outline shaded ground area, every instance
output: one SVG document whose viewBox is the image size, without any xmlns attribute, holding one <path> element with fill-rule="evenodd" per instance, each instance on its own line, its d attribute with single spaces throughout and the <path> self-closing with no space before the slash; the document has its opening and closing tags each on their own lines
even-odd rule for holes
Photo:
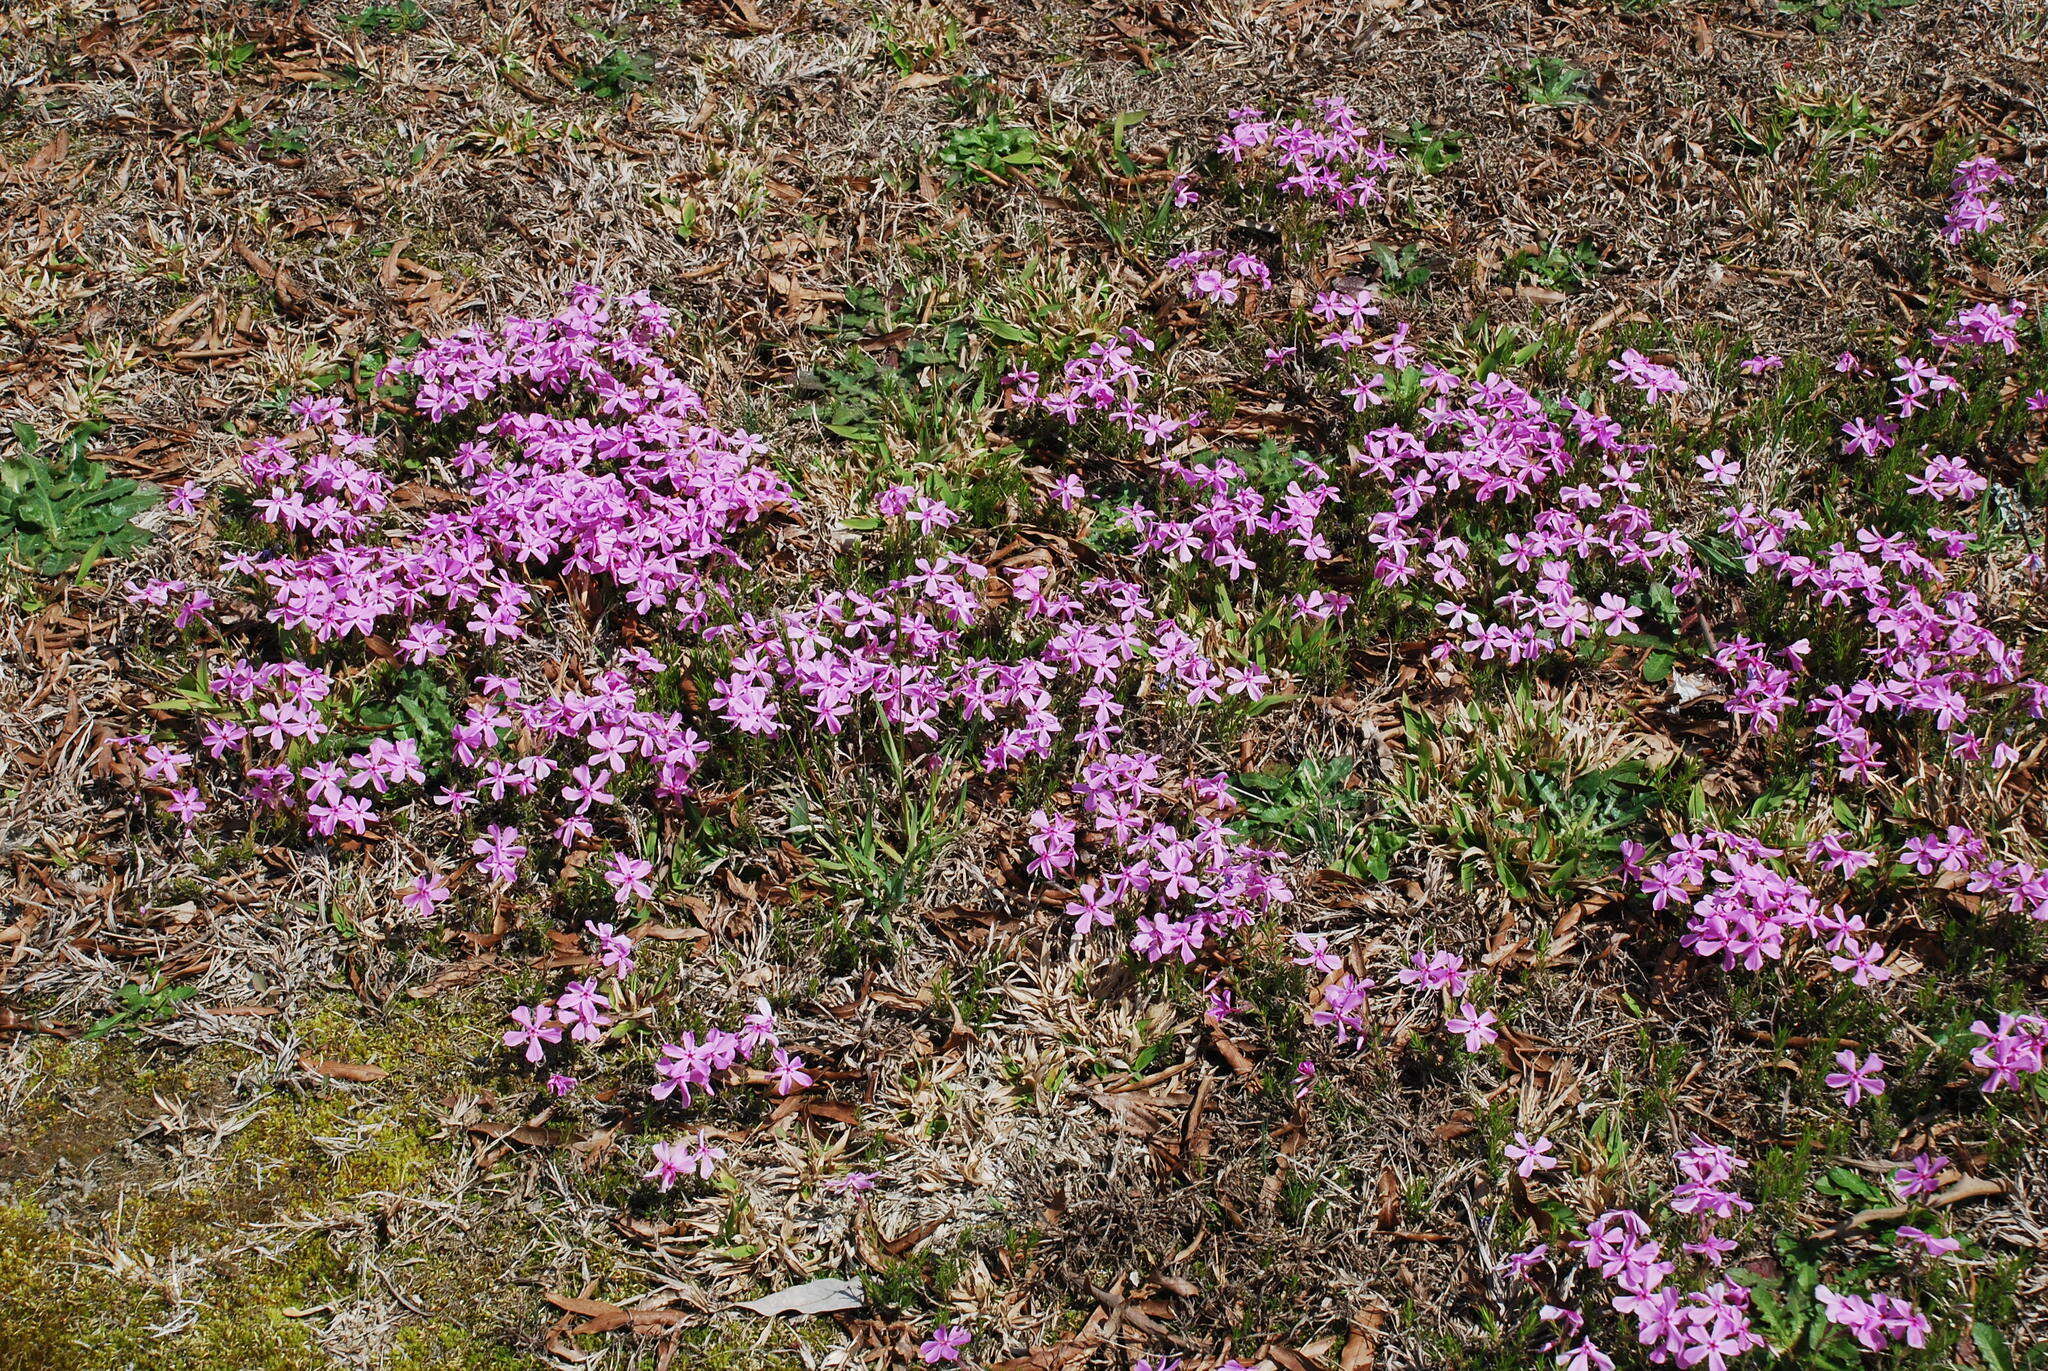
<svg viewBox="0 0 2048 1371">
<path fill-rule="evenodd" d="M 1450 719 L 1456 706 L 1396 644 L 1359 654 L 1344 690 L 1291 702 L 1217 768 L 1293 778 L 1267 823 L 1290 852 L 1308 926 L 1343 924 L 1362 950 L 1446 946 L 1526 974 L 1514 1068 L 1479 1081 L 1408 1025 L 1325 1067 L 1325 1108 L 1297 1110 L 1270 1042 L 1218 1042 L 1194 993 L 1170 994 L 1054 934 L 1013 853 L 964 829 L 929 870 L 885 960 L 843 928 L 843 895 L 779 833 L 706 859 L 664 906 L 649 1000 L 725 1023 L 765 995 L 833 1075 L 818 1098 L 728 1097 L 712 1121 L 743 1161 L 713 1189 L 661 1198 L 641 1182 L 636 1126 L 594 1099 L 549 1100 L 497 1042 L 506 1008 L 576 962 L 574 946 L 484 908 L 432 929 L 392 915 L 378 852 L 174 845 L 150 825 L 99 739 L 173 712 L 184 661 L 115 589 L 125 577 L 178 574 L 173 552 L 157 544 L 77 578 L 8 573 L 0 683 L 0 1367 L 825 1367 L 900 1361 L 934 1309 L 970 1314 L 1018 1367 L 1121 1366 L 1143 1351 L 1269 1357 L 1286 1371 L 1520 1363 L 1487 1314 L 1500 1258 L 1474 1209 L 1501 1180 L 1479 1144 L 1554 1119 L 1606 1140 L 1576 1199 L 1595 1211 L 1697 1127 L 1756 1149 L 1759 1231 L 1829 1225 L 1808 1178 L 1890 1156 L 1809 1117 L 1773 1081 L 1821 1061 L 1761 1003 L 1736 1003 L 1598 884 L 1564 900 L 1512 899 L 1449 834 L 1476 808 L 1512 845 L 1516 796 L 1478 777 L 1474 754 L 1569 778 L 1697 751 L 1716 800 L 1761 794 L 1770 764 L 1627 671 L 1587 689 L 1539 686 L 1522 719 L 1450 726 L 1385 852 L 1356 848 L 1420 753 L 1402 703 Z M 116 474 L 162 484 L 214 479 L 307 388 L 362 395 L 374 366 L 409 339 L 550 308 L 572 282 L 651 291 L 678 308 L 713 411 L 769 437 L 824 528 L 852 505 L 873 446 L 992 487 L 1006 477 L 992 409 L 957 396 L 1002 340 L 979 322 L 1050 340 L 1132 317 L 1172 329 L 1182 304 L 1144 211 L 1233 109 L 1340 94 L 1438 170 L 1328 261 L 1398 290 L 1419 335 L 1516 320 L 1589 354 L 1634 326 L 1787 354 L 1904 328 L 1938 290 L 1928 231 L 1964 148 L 2014 167 L 2016 219 L 2039 224 L 2048 18 L 2033 4 L 1126 4 L 1079 6 L 684 3 L 640 6 L 377 4 L 11 7 L 0 19 L 0 385 L 7 416 L 52 437 L 94 423 L 93 450 Z M 2020 1351 L 2044 1333 L 2039 1105 L 1997 1141 L 1967 1125 L 1933 1140 L 1963 1160 L 1996 1155 L 2003 1193 L 1968 1205 L 1983 1289 Z M 794 1326 L 731 1312 L 731 1301 L 835 1271 L 867 1277 L 868 1310 Z M 2048 260 L 2038 228 L 1973 260 L 1977 298 L 2038 293 Z M 825 1166 L 885 1155 L 892 1182 L 857 1207 L 817 1196 Z M 1299 779 L 1337 757 L 1351 768 L 1325 788 Z"/>
</svg>

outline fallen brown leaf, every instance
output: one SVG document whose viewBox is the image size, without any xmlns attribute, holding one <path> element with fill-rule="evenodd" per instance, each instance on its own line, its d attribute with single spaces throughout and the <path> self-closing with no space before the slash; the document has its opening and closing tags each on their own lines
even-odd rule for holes
<svg viewBox="0 0 2048 1371">
<path fill-rule="evenodd" d="M 328 1078 L 359 1083 L 373 1082 L 388 1077 L 389 1071 L 373 1065 L 348 1063 L 316 1058 L 309 1055 L 301 1055 L 297 1060 L 303 1069 Z"/>
</svg>

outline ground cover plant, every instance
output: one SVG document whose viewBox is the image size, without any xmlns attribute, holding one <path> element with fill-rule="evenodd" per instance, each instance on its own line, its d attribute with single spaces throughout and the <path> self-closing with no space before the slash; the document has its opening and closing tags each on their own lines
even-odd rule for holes
<svg viewBox="0 0 2048 1371">
<path fill-rule="evenodd" d="M 98 22 L 59 12 L 9 50 L 54 137 L 8 113 L 15 232 L 42 257 L 9 281 L 21 410 L 6 486 L 12 752 L 0 1366 L 884 1366 L 1209 1368 L 2036 1365 L 2046 1356 L 2038 1199 L 2048 1080 L 2048 870 L 2038 777 L 2048 693 L 2039 632 L 2048 379 L 2038 21 L 1918 6 L 1610 9 L 1565 18 L 1335 7 L 1013 15 L 930 7 L 444 14 L 429 4 Z M 148 70 L 181 160 L 143 189 L 124 79 Z M 372 156 L 382 169 L 336 201 L 278 177 Z M 318 115 L 416 105 L 400 136 Z M 1359 80 L 1366 33 L 1419 74 Z M 299 187 L 228 212 L 231 185 Z"/>
</svg>

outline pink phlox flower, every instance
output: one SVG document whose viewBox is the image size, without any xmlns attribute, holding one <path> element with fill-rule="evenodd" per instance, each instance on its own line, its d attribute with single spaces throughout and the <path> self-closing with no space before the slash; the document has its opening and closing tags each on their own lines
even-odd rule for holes
<svg viewBox="0 0 2048 1371">
<path fill-rule="evenodd" d="M 1489 1010 L 1478 1010 L 1468 1001 L 1464 1001 L 1457 1014 L 1447 1016 L 1444 1027 L 1451 1032 L 1463 1036 L 1465 1051 L 1476 1052 L 1498 1040 L 1497 1017 Z"/>
<path fill-rule="evenodd" d="M 595 1043 L 601 1040 L 603 1029 L 615 1021 L 603 1012 L 610 1007 L 610 1000 L 599 991 L 594 980 L 569 982 L 556 1000 L 556 1009 L 563 1023 L 569 1025 L 571 1038 L 580 1042 Z"/>
<path fill-rule="evenodd" d="M 590 931 L 599 944 L 600 959 L 603 966 L 615 976 L 623 978 L 631 974 L 635 967 L 634 947 L 631 937 L 618 931 L 610 923 L 598 923 L 591 926 Z"/>
<path fill-rule="evenodd" d="M 1859 1065 L 1855 1051 L 1845 1050 L 1836 1055 L 1835 1061 L 1842 1069 L 1825 1077 L 1824 1082 L 1828 1087 L 1842 1092 L 1844 1105 L 1852 1108 L 1867 1096 L 1875 1096 L 1884 1093 L 1886 1085 L 1881 1075 L 1885 1063 L 1873 1053 Z"/>
<path fill-rule="evenodd" d="M 922 1359 L 928 1366 L 944 1362 L 957 1362 L 962 1351 L 973 1338 L 965 1328 L 957 1326 L 941 1326 L 934 1328 L 919 1348 Z"/>
<path fill-rule="evenodd" d="M 797 1090 L 806 1088 L 813 1084 L 813 1078 L 804 1071 L 804 1059 L 779 1048 L 774 1052 L 770 1074 L 774 1079 L 776 1094 L 786 1096 Z"/>
<path fill-rule="evenodd" d="M 1938 1258 L 1950 1255 L 1960 1250 L 1962 1243 L 1956 1239 L 1932 1234 L 1913 1226 L 1901 1225 L 1895 1232 L 1895 1241 L 1920 1247 L 1929 1257 Z"/>
<path fill-rule="evenodd" d="M 1901 1197 L 1910 1200 L 1923 1195 L 1933 1194 L 1941 1189 L 1940 1177 L 1951 1162 L 1945 1155 L 1921 1153 L 1895 1171 L 1893 1177 L 1893 1187 Z"/>
<path fill-rule="evenodd" d="M 536 1065 L 544 1059 L 546 1044 L 560 1043 L 563 1033 L 562 1026 L 555 1021 L 553 1007 L 543 1004 L 535 1006 L 515 1006 L 509 1014 L 517 1027 L 504 1033 L 502 1040 L 507 1047 L 524 1047 L 526 1061 Z"/>
<path fill-rule="evenodd" d="M 1523 1132 L 1516 1131 L 1513 1142 L 1507 1145 L 1504 1150 L 1509 1159 L 1515 1162 L 1517 1174 L 1524 1179 L 1531 1178 L 1536 1171 L 1554 1169 L 1561 1165 L 1561 1160 L 1551 1154 L 1552 1142 L 1547 1136 L 1540 1136 L 1532 1143 Z"/>
</svg>

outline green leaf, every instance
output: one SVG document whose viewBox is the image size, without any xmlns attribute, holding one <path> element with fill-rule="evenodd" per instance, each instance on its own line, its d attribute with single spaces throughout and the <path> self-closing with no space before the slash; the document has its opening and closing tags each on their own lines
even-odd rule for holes
<svg viewBox="0 0 2048 1371">
<path fill-rule="evenodd" d="M 1019 326 L 1001 320 L 978 316 L 976 322 L 983 331 L 1000 340 L 1016 344 L 1035 345 L 1040 341 L 1035 333 Z"/>
<path fill-rule="evenodd" d="M 1992 1371 L 2014 1371 L 2014 1364 L 2009 1346 L 2002 1332 L 1995 1327 L 1982 1321 L 1972 1323 L 1971 1333 L 1973 1342 L 1987 1367 Z"/>
<path fill-rule="evenodd" d="M 58 576 L 79 567 L 81 578 L 99 558 L 127 553 L 147 538 L 146 531 L 134 527 L 130 520 L 159 499 L 157 490 L 128 478 L 114 476 L 107 467 L 86 457 L 85 452 L 106 424 L 97 421 L 77 426 L 63 441 L 57 463 L 35 455 L 36 436 L 26 425 L 14 424 L 13 435 L 23 454 L 0 464 L 0 547 L 45 576 Z"/>
</svg>

